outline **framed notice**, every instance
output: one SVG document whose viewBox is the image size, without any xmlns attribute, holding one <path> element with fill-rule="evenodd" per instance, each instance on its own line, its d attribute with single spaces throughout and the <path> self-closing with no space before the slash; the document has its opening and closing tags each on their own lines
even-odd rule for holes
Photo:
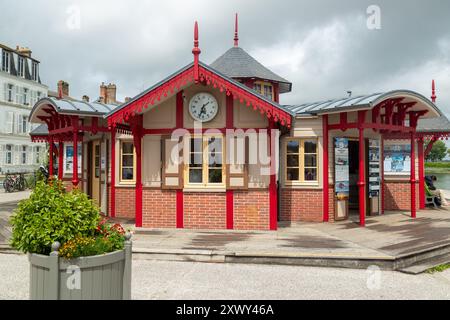
<svg viewBox="0 0 450 320">
<path fill-rule="evenodd" d="M 64 166 L 64 174 L 72 174 L 73 172 L 73 162 L 74 152 L 73 145 L 65 145 Z M 78 145 L 78 173 L 82 174 L 81 173 L 82 159 L 82 145 L 80 142 Z"/>
<path fill-rule="evenodd" d="M 335 150 L 335 191 L 337 198 L 345 197 L 349 197 L 349 159 L 348 138 L 335 138 L 334 144 Z"/>
<path fill-rule="evenodd" d="M 369 194 L 369 198 L 379 197 L 380 191 L 380 144 L 379 140 L 369 140 L 369 178 L 368 176 L 369 181 L 368 190 Z"/>
<path fill-rule="evenodd" d="M 411 150 L 411 144 L 395 144 L 391 145 L 384 145 L 384 173 L 394 175 L 409 175 L 411 166 L 411 156 L 410 158 Z"/>
</svg>

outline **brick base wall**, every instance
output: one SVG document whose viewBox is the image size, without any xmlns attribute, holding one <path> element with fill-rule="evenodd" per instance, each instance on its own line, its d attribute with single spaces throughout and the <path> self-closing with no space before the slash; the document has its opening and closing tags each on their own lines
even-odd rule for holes
<svg viewBox="0 0 450 320">
<path fill-rule="evenodd" d="M 323 200 L 322 190 L 310 189 L 281 189 L 280 196 L 280 220 L 285 221 L 300 222 L 298 221 L 317 222 L 323 222 Z M 332 216 L 331 211 L 334 206 L 334 203 L 330 208 L 330 217 Z"/>
<path fill-rule="evenodd" d="M 143 189 L 143 228 L 176 228 L 176 190 L 149 189 Z"/>
<path fill-rule="evenodd" d="M 394 210 L 407 211 L 411 210 L 411 185 L 409 181 L 384 181 L 384 193 L 385 211 Z M 416 209 L 419 210 L 419 185 L 420 184 L 416 183 Z"/>
<path fill-rule="evenodd" d="M 135 218 L 135 188 L 124 188 L 116 187 L 115 190 L 116 213 L 116 217 L 121 218 Z"/>
<path fill-rule="evenodd" d="M 191 229 L 226 229 L 226 193 L 204 192 L 193 193 L 189 192 L 184 194 L 184 228 Z"/>
<path fill-rule="evenodd" d="M 234 229 L 239 230 L 269 230 L 270 226 L 269 217 L 269 194 L 268 190 L 251 190 L 249 191 L 234 191 Z"/>
</svg>

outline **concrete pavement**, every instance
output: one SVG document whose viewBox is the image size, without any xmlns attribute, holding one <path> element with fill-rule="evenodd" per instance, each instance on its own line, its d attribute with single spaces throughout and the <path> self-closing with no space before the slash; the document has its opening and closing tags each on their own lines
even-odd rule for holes
<svg viewBox="0 0 450 320">
<path fill-rule="evenodd" d="M 210 264 L 190 262 L 180 262 L 133 260 L 132 283 L 132 299 L 186 299 L 190 300 L 213 299 L 364 299 L 372 300 L 377 299 L 450 299 L 450 270 L 440 273 L 413 276 L 399 273 L 394 271 L 362 270 L 328 268 L 317 268 L 294 266 L 229 264 Z M 29 285 L 29 267 L 26 255 L 0 254 L 0 299 L 28 299 Z"/>
</svg>

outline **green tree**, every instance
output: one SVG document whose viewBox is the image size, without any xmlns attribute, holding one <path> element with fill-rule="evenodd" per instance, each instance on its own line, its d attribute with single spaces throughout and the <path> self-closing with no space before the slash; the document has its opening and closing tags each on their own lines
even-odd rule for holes
<svg viewBox="0 0 450 320">
<path fill-rule="evenodd" d="M 446 156 L 448 151 L 446 146 L 444 142 L 440 140 L 439 140 L 434 143 L 432 148 L 431 151 L 426 158 L 427 161 L 435 162 L 442 161 Z"/>
</svg>

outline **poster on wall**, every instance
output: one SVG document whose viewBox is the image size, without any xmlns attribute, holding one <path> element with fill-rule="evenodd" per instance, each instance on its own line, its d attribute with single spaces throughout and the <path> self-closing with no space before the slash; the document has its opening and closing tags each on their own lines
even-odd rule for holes
<svg viewBox="0 0 450 320">
<path fill-rule="evenodd" d="M 410 153 L 411 155 L 411 148 L 410 144 L 395 144 L 391 145 L 384 145 L 384 174 L 408 175 L 410 174 L 411 160 Z"/>
<path fill-rule="evenodd" d="M 335 191 L 337 196 L 349 196 L 349 159 L 348 138 L 335 138 L 335 173 Z"/>
<path fill-rule="evenodd" d="M 73 149 L 73 145 L 66 145 L 65 147 L 64 168 L 64 174 L 72 174 L 73 172 L 73 155 L 74 151 Z M 81 154 L 82 156 L 82 145 L 80 142 L 78 145 L 78 165 L 77 163 L 78 169 L 78 173 L 82 174 L 81 173 L 82 159 Z"/>
<path fill-rule="evenodd" d="M 369 188 L 368 186 L 369 197 L 372 198 L 378 197 L 380 192 L 380 144 L 379 140 L 369 140 Z"/>
</svg>

